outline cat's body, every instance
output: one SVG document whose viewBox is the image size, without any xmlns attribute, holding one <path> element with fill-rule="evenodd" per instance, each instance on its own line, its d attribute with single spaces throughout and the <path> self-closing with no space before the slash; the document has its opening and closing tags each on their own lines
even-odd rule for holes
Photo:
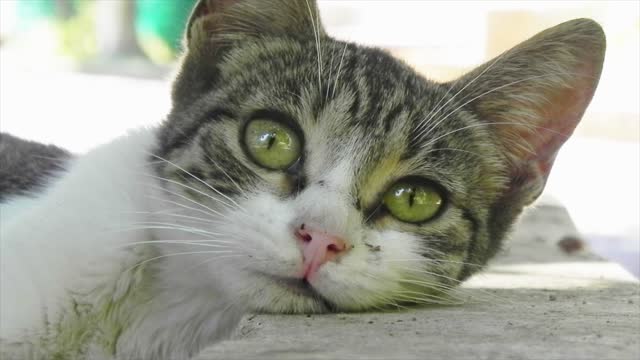
<svg viewBox="0 0 640 360">
<path fill-rule="evenodd" d="M 185 56 L 173 90 L 173 109 L 160 128 L 141 130 L 66 163 L 66 172 L 52 181 L 48 189 L 29 198 L 14 198 L 2 206 L 2 310 L 0 338 L 4 351 L 41 351 L 40 357 L 144 359 L 187 359 L 208 344 L 228 334 L 244 310 L 279 312 L 357 311 L 392 307 L 407 303 L 447 303 L 446 292 L 479 269 L 495 254 L 513 221 L 541 192 L 559 147 L 573 131 L 595 90 L 604 54 L 604 37 L 597 23 L 579 19 L 548 30 L 454 82 L 439 85 L 424 79 L 384 52 L 333 40 L 323 33 L 313 1 L 201 0 L 188 24 Z"/>
<path fill-rule="evenodd" d="M 194 343 L 205 343 L 224 335 L 233 328 L 244 308 L 240 302 L 236 309 L 224 296 L 221 287 L 203 283 L 196 287 L 187 285 L 188 281 L 203 281 L 187 269 L 167 267 L 155 268 L 152 262 L 133 268 L 138 264 L 161 253 L 146 247 L 130 245 L 136 242 L 152 240 L 154 236 L 147 230 L 130 230 L 149 217 L 149 213 L 163 209 L 152 199 L 158 196 L 147 155 L 154 148 L 154 130 L 143 130 L 101 147 L 71 162 L 66 176 L 53 181 L 49 190 L 39 195 L 37 201 L 27 198 L 18 198 L 2 205 L 1 251 L 2 303 L 1 322 L 3 347 L 18 359 L 31 351 L 44 359 L 56 355 L 69 360 L 83 354 L 89 359 L 102 358 L 117 346 L 124 358 L 165 359 L 183 358 L 195 351 Z M 25 347 L 24 340 L 33 342 Z"/>
<path fill-rule="evenodd" d="M 5 197 L 11 196 L 15 197 L 28 195 L 43 189 L 47 184 L 47 180 L 60 174 L 65 168 L 66 162 L 71 158 L 71 154 L 65 150 L 52 145 L 47 146 L 39 143 L 20 139 L 5 133 L 0 133 L 0 203 L 6 200 Z M 24 162 L 27 157 L 30 161 Z"/>
</svg>

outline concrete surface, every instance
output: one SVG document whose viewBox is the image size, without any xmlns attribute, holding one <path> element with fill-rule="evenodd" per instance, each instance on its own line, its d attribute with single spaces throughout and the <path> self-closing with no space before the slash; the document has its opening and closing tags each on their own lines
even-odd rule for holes
<svg viewBox="0 0 640 360">
<path fill-rule="evenodd" d="M 458 292 L 468 300 L 463 305 L 431 307 L 384 313 L 310 315 L 251 315 L 246 317 L 233 338 L 205 350 L 198 359 L 500 359 L 640 359 L 640 283 L 619 265 L 598 258 L 585 249 L 569 254 L 559 248 L 558 241 L 568 236 L 577 236 L 576 231 L 565 210 L 558 206 L 546 204 L 531 211 L 524 217 L 504 251 L 485 273 L 475 276 Z"/>
</svg>

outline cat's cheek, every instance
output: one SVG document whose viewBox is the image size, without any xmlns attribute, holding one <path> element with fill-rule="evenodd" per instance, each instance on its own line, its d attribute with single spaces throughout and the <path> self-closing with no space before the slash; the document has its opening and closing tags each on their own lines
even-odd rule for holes
<svg viewBox="0 0 640 360">
<path fill-rule="evenodd" d="M 410 264 L 419 263 L 423 260 L 421 254 L 425 246 L 420 238 L 412 234 L 393 230 L 387 230 L 376 234 L 379 239 L 381 253 L 383 262 L 391 264 Z"/>
<path fill-rule="evenodd" d="M 257 224 L 251 227 L 244 226 L 233 226 L 230 230 L 236 233 L 233 239 L 234 242 L 239 242 L 242 254 L 230 265 L 238 267 L 238 271 L 256 272 L 281 277 L 291 277 L 295 274 L 300 272 L 302 268 L 302 257 L 301 252 L 292 235 L 285 229 L 278 227 L 270 227 Z"/>
<path fill-rule="evenodd" d="M 409 277 L 410 270 L 421 266 L 425 260 L 419 255 L 420 243 L 414 235 L 393 231 L 381 231 L 373 230 L 366 234 L 362 242 L 353 247 L 350 252 L 335 262 L 325 264 L 319 271 L 312 284 L 314 288 L 341 310 L 359 310 L 374 306 L 383 306 L 394 300 L 405 287 L 403 281 Z"/>
<path fill-rule="evenodd" d="M 229 217 L 232 221 L 226 224 L 224 232 L 233 234 L 233 241 L 237 242 L 247 256 L 242 258 L 243 268 L 248 270 L 281 277 L 291 277 L 300 272 L 302 268 L 302 253 L 294 235 L 294 231 L 291 224 L 295 214 L 290 205 L 267 193 L 261 193 L 240 204 L 246 212 Z"/>
</svg>

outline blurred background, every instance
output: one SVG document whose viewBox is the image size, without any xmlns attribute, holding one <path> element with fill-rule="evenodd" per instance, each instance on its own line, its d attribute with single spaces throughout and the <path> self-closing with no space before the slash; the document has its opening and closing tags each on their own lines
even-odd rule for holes
<svg viewBox="0 0 640 360">
<path fill-rule="evenodd" d="M 608 44 L 605 66 L 597 92 L 579 127 L 560 153 L 541 202 L 560 202 L 567 207 L 584 238 L 595 252 L 621 263 L 638 277 L 640 272 L 640 2 L 634 1 L 320 1 L 319 6 L 327 32 L 340 39 L 386 48 L 396 56 L 405 60 L 430 79 L 450 80 L 545 28 L 578 17 L 592 17 L 605 28 Z M 169 85 L 180 48 L 180 40 L 184 25 L 195 0 L 0 0 L 0 130 L 28 139 L 55 144 L 79 154 L 125 133 L 127 129 L 157 124 L 169 110 Z"/>
</svg>

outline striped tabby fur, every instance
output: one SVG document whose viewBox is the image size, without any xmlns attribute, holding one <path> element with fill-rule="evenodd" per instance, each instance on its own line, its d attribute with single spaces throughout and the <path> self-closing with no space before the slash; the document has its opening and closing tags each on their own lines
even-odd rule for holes
<svg viewBox="0 0 640 360">
<path fill-rule="evenodd" d="M 173 92 L 174 108 L 161 130 L 158 154 L 196 175 L 199 180 L 166 163 L 158 164 L 158 173 L 204 190 L 200 178 L 237 202 L 264 195 L 274 208 L 289 206 L 301 197 L 329 217 L 346 217 L 346 223 L 326 218 L 318 220 L 328 231 L 345 235 L 360 247 L 370 239 L 380 249 L 372 259 L 362 255 L 362 264 L 370 274 L 360 274 L 345 266 L 337 284 L 327 285 L 317 301 L 287 295 L 276 285 L 258 285 L 249 290 L 257 309 L 280 312 L 335 310 L 360 310 L 408 302 L 446 302 L 441 293 L 479 270 L 498 251 L 510 227 L 524 208 L 540 194 L 556 152 L 573 130 L 596 88 L 604 53 L 604 37 L 601 28 L 591 20 L 581 19 L 561 24 L 542 33 L 453 82 L 442 84 L 429 81 L 384 51 L 335 40 L 325 34 L 313 1 L 268 1 L 202 1 L 191 19 L 186 52 Z M 284 117 L 301 128 L 306 146 L 302 165 L 288 171 L 275 173 L 258 167 L 246 155 L 239 142 L 242 125 L 250 119 L 262 116 Z M 380 209 L 380 195 L 394 181 L 405 176 L 422 176 L 442 185 L 448 196 L 446 212 L 435 220 L 419 226 L 399 222 Z M 406 259 L 395 259 L 394 247 L 404 241 Z M 243 226 L 260 229 L 263 221 L 256 218 Z M 286 219 L 285 227 L 298 219 Z M 318 198 L 306 199 L 313 192 Z"/>
<path fill-rule="evenodd" d="M 173 109 L 159 128 L 141 130 L 75 158 L 58 151 L 64 169 L 46 172 L 47 182 L 33 178 L 38 169 L 50 169 L 51 163 L 21 167 L 13 151 L 2 150 L 0 159 L 12 158 L 10 172 L 17 180 L 0 188 L 29 193 L 28 199 L 3 192 L 1 237 L 2 255 L 0 356 L 9 359 L 189 359 L 211 343 L 228 335 L 246 311 L 297 313 L 386 309 L 415 304 L 449 304 L 464 301 L 453 288 L 483 267 L 495 255 L 518 216 L 541 193 L 558 150 L 577 126 L 597 86 L 604 58 L 605 40 L 601 27 L 589 19 L 572 20 L 542 32 L 453 82 L 437 83 L 424 78 L 384 51 L 332 39 L 323 29 L 314 0 L 200 0 L 189 20 L 183 58 L 172 90 Z M 288 125 L 300 139 L 302 155 L 282 172 L 259 166 L 248 153 L 242 133 L 252 119 L 269 119 Z M 418 223 L 401 222 L 382 203 L 383 194 L 398 180 L 408 178 L 431 182 L 445 200 L 434 218 Z M 306 227 L 344 240 L 344 248 L 307 278 L 300 233 Z M 41 194 L 32 190 L 43 183 L 50 185 Z M 23 149 L 33 148 L 14 139 Z"/>
</svg>

